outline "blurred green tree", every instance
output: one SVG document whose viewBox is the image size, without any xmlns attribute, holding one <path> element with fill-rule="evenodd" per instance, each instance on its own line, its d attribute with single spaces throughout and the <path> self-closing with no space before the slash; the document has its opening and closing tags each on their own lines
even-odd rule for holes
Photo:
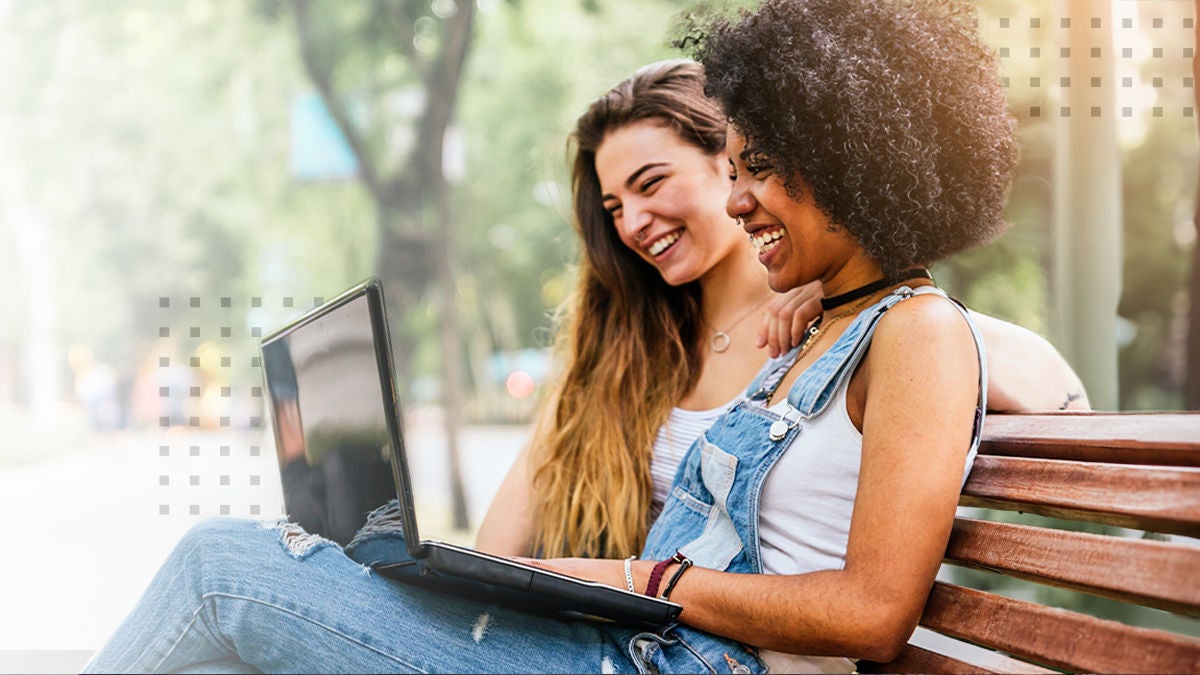
<svg viewBox="0 0 1200 675">
<path fill-rule="evenodd" d="M 285 10 L 294 21 L 301 63 L 354 156 L 357 175 L 375 209 L 375 274 L 380 277 L 393 304 L 406 315 L 436 279 L 439 300 L 440 340 L 446 357 L 441 359 L 441 399 L 450 463 L 453 522 L 459 530 L 469 527 L 457 442 L 461 416 L 461 378 L 456 346 L 462 343 L 455 305 L 455 225 L 448 194 L 448 132 L 454 117 L 464 68 L 472 41 L 476 4 L 471 1 L 378 0 L 362 3 L 289 0 Z M 402 373 L 408 373 L 410 339 L 398 339 L 397 359 Z M 262 2 L 259 9 L 269 18 L 281 14 L 281 2 Z M 411 120 L 401 112 L 410 109 Z"/>
<path fill-rule="evenodd" d="M 1182 395 L 1186 338 L 1188 253 L 1195 248 L 1193 228 L 1181 226 L 1193 218 L 1189 199 L 1197 169 L 1193 62 L 1195 7 L 1190 3 L 1152 0 L 1114 5 L 1115 72 L 1096 83 L 1071 83 L 1066 86 L 1110 87 L 1116 91 L 1116 109 L 1104 113 L 1118 116 L 1121 151 L 1123 266 L 1111 272 L 1122 276 L 1122 296 L 1119 305 L 1119 408 L 1124 409 L 1178 409 L 1185 406 Z M 1048 272 L 1053 268 L 1051 226 L 1054 215 L 1054 147 L 1059 141 L 1056 128 L 1066 60 L 1091 56 L 1071 53 L 1065 39 L 1063 6 L 1045 1 L 990 0 L 980 4 L 980 27 L 986 40 L 998 50 L 1002 81 L 1018 124 L 1022 158 L 1006 211 L 1013 228 L 995 243 L 948 260 L 935 269 L 941 283 L 977 309 L 1012 320 L 1049 336 L 1049 317 L 1055 305 L 1049 289 Z"/>
<path fill-rule="evenodd" d="M 99 359 L 131 370 L 149 342 L 164 333 L 183 345 L 192 343 L 187 326 L 219 323 L 216 298 L 248 290 L 244 275 L 251 264 L 264 208 L 251 186 L 262 186 L 264 163 L 252 161 L 262 147 L 252 84 L 287 71 L 278 36 L 265 31 L 238 6 L 201 2 L 177 6 L 105 0 L 90 3 L 56 2 L 6 4 L 2 40 L 5 87 L 0 94 L 0 137 L 10 228 L 39 228 L 47 236 L 49 258 L 41 262 L 54 280 L 55 339 L 88 345 Z M 179 312 L 181 298 L 204 298 L 201 309 Z M 175 305 L 164 312 L 159 298 L 174 299 Z M 244 51 L 247 43 L 260 46 L 249 59 Z M 33 219 L 20 222 L 11 215 L 18 211 Z"/>
<path fill-rule="evenodd" d="M 517 349 L 531 344 L 529 325 L 544 326 L 546 307 L 558 304 L 565 291 L 563 264 L 574 252 L 563 244 L 565 154 L 550 171 L 538 160 L 550 144 L 560 148 L 579 105 L 579 84 L 585 82 L 589 99 L 644 62 L 667 55 L 665 30 L 676 3 L 510 1 L 486 3 L 450 0 L 384 0 L 352 5 L 314 0 L 268 1 L 258 5 L 265 17 L 279 16 L 284 7 L 294 20 L 303 65 L 357 160 L 357 174 L 375 208 L 375 266 L 402 318 L 400 344 L 437 353 L 441 409 L 450 446 L 451 473 L 458 476 L 457 429 L 465 408 L 477 417 L 496 415 L 505 399 L 488 364 L 497 349 Z M 430 327 L 417 307 L 436 307 L 439 339 L 433 341 L 407 332 Z M 461 482 L 453 477 L 455 525 L 466 528 Z M 586 78 L 598 62 L 620 73 L 593 87 Z M 473 406 L 466 406 L 460 362 L 469 364 Z M 416 354 L 402 350 L 398 357 L 406 380 L 420 371 L 410 366 Z M 475 34 L 475 16 L 486 6 L 488 25 L 482 44 Z M 662 31 L 645 31 L 647 16 L 658 16 Z M 623 50 L 611 49 L 615 39 L 622 40 Z M 473 340 L 463 340 L 464 323 Z"/>
</svg>

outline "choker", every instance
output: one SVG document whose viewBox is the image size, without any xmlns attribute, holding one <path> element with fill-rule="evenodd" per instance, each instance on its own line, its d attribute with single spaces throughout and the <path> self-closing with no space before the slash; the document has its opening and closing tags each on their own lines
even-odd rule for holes
<svg viewBox="0 0 1200 675">
<path fill-rule="evenodd" d="M 928 269 L 920 268 L 914 268 L 875 281 L 835 296 L 822 298 L 820 302 L 823 310 L 828 311 L 868 295 L 886 287 L 905 280 L 916 278 L 934 279 Z"/>
</svg>

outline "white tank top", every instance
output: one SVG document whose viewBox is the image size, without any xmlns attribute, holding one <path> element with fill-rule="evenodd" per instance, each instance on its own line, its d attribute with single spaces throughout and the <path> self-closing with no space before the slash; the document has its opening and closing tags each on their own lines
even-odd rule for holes
<svg viewBox="0 0 1200 675">
<path fill-rule="evenodd" d="M 763 484 L 759 510 L 759 527 L 763 572 L 770 574 L 799 574 L 808 572 L 843 568 L 850 521 L 856 494 L 861 460 L 862 434 L 852 423 L 846 408 L 846 386 L 838 388 L 825 413 L 804 421 L 803 443 L 796 443 L 780 457 Z M 781 415 L 788 409 L 785 399 L 770 408 Z M 797 533 L 804 533 L 802 540 L 796 537 Z M 804 485 L 804 490 L 797 490 L 796 485 Z"/>
<path fill-rule="evenodd" d="M 760 498 L 759 535 L 763 572 L 770 574 L 800 574 L 817 571 L 844 568 L 849 531 L 861 464 L 862 434 L 852 423 L 847 410 L 848 377 L 837 390 L 825 413 L 805 421 L 802 442 L 796 442 L 779 459 L 766 478 Z M 759 654 L 773 672 L 803 672 L 848 673 L 854 670 L 855 662 L 844 658 L 795 655 L 763 649 Z M 963 483 L 972 466 L 975 453 L 972 449 L 964 466 Z M 782 415 L 788 410 L 785 400 L 771 406 L 770 410 Z"/>
<path fill-rule="evenodd" d="M 852 423 L 847 410 L 848 378 L 837 391 L 826 412 L 804 422 L 803 441 L 796 443 L 781 456 L 765 480 L 760 499 L 759 529 L 763 571 L 770 574 L 800 574 L 819 570 L 842 569 L 861 464 L 862 434 Z M 964 484 L 976 454 L 973 449 L 965 462 L 962 479 Z M 771 407 L 772 411 L 782 415 L 787 409 L 786 399 Z M 804 485 L 804 490 L 797 490 L 796 485 Z M 805 532 L 803 540 L 795 536 Z"/>
</svg>

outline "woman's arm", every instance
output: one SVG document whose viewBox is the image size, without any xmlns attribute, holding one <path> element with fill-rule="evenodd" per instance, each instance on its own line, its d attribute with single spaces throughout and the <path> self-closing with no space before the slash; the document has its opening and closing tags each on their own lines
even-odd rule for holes
<svg viewBox="0 0 1200 675">
<path fill-rule="evenodd" d="M 987 350 L 989 376 L 988 409 L 997 412 L 1037 412 L 1061 410 L 1091 410 L 1083 384 L 1067 362 L 1045 338 L 1023 327 L 989 316 L 973 312 L 972 316 L 983 336 Z"/>
<path fill-rule="evenodd" d="M 958 311 L 940 298 L 917 297 L 896 305 L 881 321 L 867 356 L 852 384 L 849 409 L 853 420 L 860 410 L 863 439 L 862 461 L 844 568 L 799 575 L 745 575 L 693 568 L 683 576 L 670 598 L 684 606 L 680 619 L 691 626 L 759 646 L 786 652 L 889 660 L 899 652 L 916 624 L 939 567 L 953 521 L 971 435 L 978 390 L 977 356 L 970 332 Z M 622 562 L 572 559 L 538 563 L 624 588 Z M 652 561 L 634 562 L 636 588 L 646 587 Z"/>
<path fill-rule="evenodd" d="M 1088 411 L 1090 406 L 1083 384 L 1067 362 L 1048 340 L 1027 328 L 993 317 L 972 311 L 972 315 L 983 337 L 987 348 L 989 376 L 988 409 L 994 412 L 1006 413 L 1066 410 Z M 821 312 L 821 287 L 818 281 L 777 296 L 770 302 L 758 340 L 759 347 L 766 347 L 772 358 L 784 353 L 800 342 L 805 329 Z"/>
<path fill-rule="evenodd" d="M 517 556 L 532 556 L 533 524 L 532 479 L 530 472 L 531 445 L 526 445 L 519 453 L 496 494 L 478 531 L 476 542 L 476 549 L 496 555 Z"/>
</svg>

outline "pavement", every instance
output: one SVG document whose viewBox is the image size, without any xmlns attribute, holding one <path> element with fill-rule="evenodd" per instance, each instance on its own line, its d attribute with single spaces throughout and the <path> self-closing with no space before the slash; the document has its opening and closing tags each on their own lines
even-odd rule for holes
<svg viewBox="0 0 1200 675">
<path fill-rule="evenodd" d="M 134 604 L 177 540 L 197 521 L 216 514 L 271 519 L 283 513 L 273 441 L 265 431 L 196 431 L 177 429 L 86 434 L 74 449 L 0 466 L 0 575 L 4 609 L 0 613 L 0 673 L 76 672 L 100 646 Z M 520 426 L 472 426 L 462 429 L 459 442 L 471 523 L 477 526 L 514 457 L 527 438 L 528 428 Z M 444 435 L 438 425 L 417 423 L 406 430 L 415 484 L 433 487 L 431 501 L 417 506 L 448 524 L 449 504 L 436 498 L 449 483 Z M 474 532 L 449 532 L 442 526 L 430 533 L 470 541 Z"/>
</svg>

